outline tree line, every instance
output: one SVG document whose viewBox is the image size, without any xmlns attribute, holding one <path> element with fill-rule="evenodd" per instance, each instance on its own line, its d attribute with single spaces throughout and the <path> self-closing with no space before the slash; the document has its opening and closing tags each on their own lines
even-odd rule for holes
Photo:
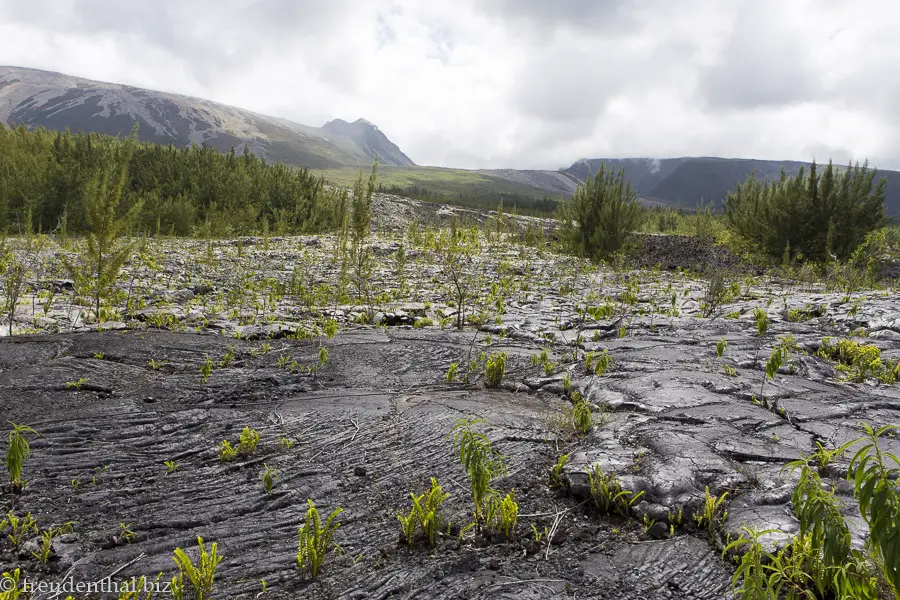
<svg viewBox="0 0 900 600">
<path fill-rule="evenodd" d="M 134 212 L 130 226 L 134 233 L 222 236 L 269 231 L 276 234 L 313 233 L 339 227 L 346 204 L 345 191 L 328 189 L 324 180 L 308 171 L 269 163 L 248 151 L 224 153 L 205 146 L 178 147 L 136 142 L 136 126 L 130 140 L 94 133 L 73 133 L 21 127 L 7 128 L 0 122 L 0 230 L 10 233 L 22 233 L 27 214 L 35 231 L 59 231 L 77 234 L 90 230 L 85 198 L 98 179 L 127 155 L 120 213 Z"/>
</svg>

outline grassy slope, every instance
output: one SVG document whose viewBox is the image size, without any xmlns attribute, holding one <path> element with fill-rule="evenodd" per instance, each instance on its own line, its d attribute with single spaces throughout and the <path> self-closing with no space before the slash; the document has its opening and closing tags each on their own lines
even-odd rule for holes
<svg viewBox="0 0 900 600">
<path fill-rule="evenodd" d="M 425 188 L 432 192 L 448 195 L 482 193 L 487 192 L 513 194 L 535 198 L 556 197 L 553 193 L 530 186 L 509 181 L 474 171 L 437 167 L 398 167 L 380 166 L 378 172 L 378 182 L 385 186 L 416 187 Z M 316 169 L 316 173 L 322 175 L 330 182 L 337 185 L 351 186 L 360 172 L 358 168 L 345 167 L 333 169 Z M 368 174 L 368 169 L 364 169 L 364 174 Z"/>
</svg>

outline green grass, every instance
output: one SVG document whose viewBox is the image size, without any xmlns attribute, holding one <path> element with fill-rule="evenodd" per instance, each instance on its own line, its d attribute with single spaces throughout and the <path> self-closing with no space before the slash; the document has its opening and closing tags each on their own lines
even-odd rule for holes
<svg viewBox="0 0 900 600">
<path fill-rule="evenodd" d="M 505 180 L 476 171 L 438 167 L 397 167 L 380 165 L 378 171 L 379 184 L 388 187 L 392 186 L 407 187 L 415 186 L 426 188 L 431 192 L 445 195 L 470 194 L 477 192 L 488 192 L 520 195 L 535 198 L 541 198 L 554 195 L 545 190 Z M 359 169 L 352 167 L 344 167 L 333 169 L 315 170 L 316 174 L 324 176 L 332 184 L 351 187 L 359 174 Z"/>
</svg>

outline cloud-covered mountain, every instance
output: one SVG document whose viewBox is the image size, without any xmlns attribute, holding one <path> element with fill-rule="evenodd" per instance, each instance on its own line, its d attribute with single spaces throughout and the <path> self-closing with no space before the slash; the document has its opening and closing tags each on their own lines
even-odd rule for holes
<svg viewBox="0 0 900 600">
<path fill-rule="evenodd" d="M 0 66 L 0 122 L 10 125 L 42 126 L 50 129 L 97 132 L 114 135 L 127 135 L 135 122 L 139 122 L 139 135 L 142 140 L 174 145 L 205 144 L 227 152 L 234 147 L 240 150 L 246 144 L 252 152 L 292 165 L 325 168 L 344 166 L 368 166 L 377 157 L 382 164 L 396 166 L 413 166 L 413 162 L 373 124 L 361 119 L 351 123 L 339 119 L 328 122 L 320 129 L 197 98 L 84 79 L 51 72 L 25 68 Z"/>
</svg>

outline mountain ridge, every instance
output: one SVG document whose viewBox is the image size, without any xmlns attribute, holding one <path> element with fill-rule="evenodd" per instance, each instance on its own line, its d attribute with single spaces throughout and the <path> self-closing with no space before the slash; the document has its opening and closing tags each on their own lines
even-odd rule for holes
<svg viewBox="0 0 900 600">
<path fill-rule="evenodd" d="M 9 125 L 41 126 L 55 130 L 91 131 L 113 135 L 127 135 L 136 121 L 139 125 L 139 138 L 145 141 L 182 146 L 192 144 L 205 144 L 223 151 L 247 146 L 250 151 L 272 160 L 278 160 L 290 165 L 323 168 L 342 166 L 364 166 L 376 159 L 387 165 L 414 166 L 413 162 L 373 124 L 363 118 L 351 123 L 336 119 L 319 128 L 196 97 L 71 76 L 56 72 L 11 66 L 0 66 L 0 122 Z"/>
<path fill-rule="evenodd" d="M 10 125 L 42 126 L 49 129 L 98 132 L 114 135 L 127 135 L 135 122 L 139 122 L 139 137 L 146 141 L 174 145 L 205 144 L 226 152 L 242 146 L 270 161 L 330 173 L 367 168 L 376 158 L 384 168 L 382 172 L 385 183 L 428 189 L 436 185 L 452 194 L 514 194 L 532 196 L 569 196 L 603 164 L 612 169 L 624 169 L 627 180 L 646 203 L 693 209 L 702 199 L 719 207 L 727 192 L 753 172 L 765 180 L 777 177 L 783 167 L 791 175 L 810 164 L 800 161 L 710 157 L 646 158 L 582 158 L 559 170 L 523 169 L 455 169 L 418 166 L 374 124 L 363 118 L 350 122 L 336 117 L 318 128 L 204 99 L 22 67 L 0 66 L 0 122 Z M 893 216 L 900 215 L 900 171 L 881 170 L 878 175 L 888 178 L 887 213 Z"/>
</svg>

